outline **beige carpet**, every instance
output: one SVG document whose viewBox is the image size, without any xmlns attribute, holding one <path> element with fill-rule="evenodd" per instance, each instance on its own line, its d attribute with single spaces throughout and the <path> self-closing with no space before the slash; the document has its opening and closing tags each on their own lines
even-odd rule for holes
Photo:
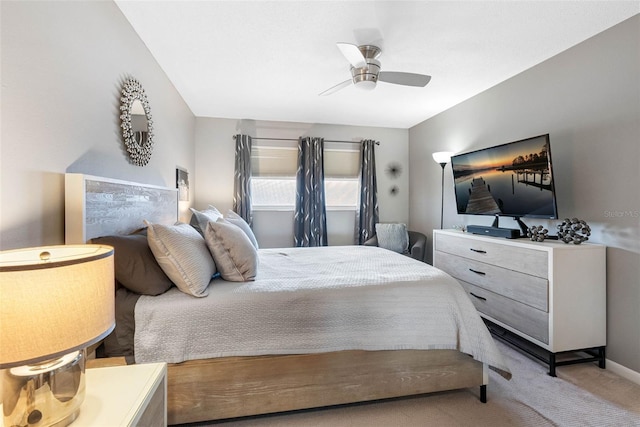
<svg viewBox="0 0 640 427">
<path fill-rule="evenodd" d="M 640 426 L 640 386 L 608 371 L 599 369 L 595 364 L 587 364 L 559 367 L 556 379 L 547 375 L 546 367 L 505 345 L 497 342 L 512 369 L 513 377 L 509 382 L 491 371 L 488 391 L 488 401 L 485 405 L 478 400 L 479 389 L 439 393 L 414 397 L 288 413 L 246 418 L 213 423 L 197 423 L 189 426 L 243 427 L 299 427 L 303 426 L 324 427 L 358 426 L 367 427 L 420 426 L 528 426 L 625 427 Z"/>
</svg>

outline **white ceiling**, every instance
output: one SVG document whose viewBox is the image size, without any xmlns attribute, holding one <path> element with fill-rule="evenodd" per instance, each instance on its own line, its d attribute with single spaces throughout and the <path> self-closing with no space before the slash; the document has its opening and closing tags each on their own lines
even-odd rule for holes
<svg viewBox="0 0 640 427">
<path fill-rule="evenodd" d="M 640 12 L 640 1 L 290 1 L 115 1 L 197 117 L 209 117 L 409 128 L 515 75 Z M 336 42 L 379 45 L 383 51 L 381 56 L 382 70 L 431 74 L 432 81 L 423 89 L 380 83 L 370 92 L 351 86 L 329 96 L 317 96 L 320 92 L 350 77 L 349 65 L 336 46 Z"/>
</svg>

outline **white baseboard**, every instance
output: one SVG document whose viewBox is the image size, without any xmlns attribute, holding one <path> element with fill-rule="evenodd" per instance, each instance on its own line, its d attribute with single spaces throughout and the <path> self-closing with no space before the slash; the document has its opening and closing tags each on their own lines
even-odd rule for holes
<svg viewBox="0 0 640 427">
<path fill-rule="evenodd" d="M 606 368 L 612 372 L 633 382 L 640 385 L 640 372 L 637 372 L 617 363 L 607 359 L 606 362 Z"/>
</svg>

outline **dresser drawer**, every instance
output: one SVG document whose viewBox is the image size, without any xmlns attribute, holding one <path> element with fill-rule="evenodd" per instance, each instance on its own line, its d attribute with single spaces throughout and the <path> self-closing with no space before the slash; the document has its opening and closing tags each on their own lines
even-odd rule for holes
<svg viewBox="0 0 640 427">
<path fill-rule="evenodd" d="M 506 268 L 542 278 L 548 278 L 548 257 L 547 252 L 516 246 L 490 242 L 478 239 L 472 239 L 460 236 L 436 234 L 434 242 L 435 250 Z"/>
<path fill-rule="evenodd" d="M 440 252 L 436 252 L 434 256 L 434 266 L 443 270 L 458 279 L 472 284 L 546 312 L 548 311 L 548 279 L 530 275 L 458 256 Z"/>
<path fill-rule="evenodd" d="M 548 314 L 542 311 L 486 290 L 466 282 L 460 281 L 461 284 L 469 294 L 471 300 L 478 311 L 513 328 L 518 330 L 529 336 L 547 344 L 549 343 L 549 327 Z"/>
</svg>

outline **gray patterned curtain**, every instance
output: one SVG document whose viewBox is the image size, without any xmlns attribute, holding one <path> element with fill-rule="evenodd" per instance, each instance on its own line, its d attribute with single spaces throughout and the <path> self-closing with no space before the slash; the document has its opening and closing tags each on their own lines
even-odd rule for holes
<svg viewBox="0 0 640 427">
<path fill-rule="evenodd" d="M 379 220 L 379 213 L 377 197 L 376 164 L 375 166 L 375 148 L 376 142 L 373 140 L 363 140 L 361 146 L 360 188 L 359 203 L 359 208 L 356 212 L 356 243 L 362 244 L 375 235 L 375 225 Z"/>
<path fill-rule="evenodd" d="M 251 150 L 252 140 L 250 136 L 239 134 L 235 136 L 235 160 L 234 185 L 233 210 L 245 220 L 250 225 L 252 225 L 251 185 Z"/>
<path fill-rule="evenodd" d="M 296 202 L 294 220 L 294 243 L 296 247 L 327 246 L 326 210 L 324 180 L 324 162 L 323 158 L 324 144 L 324 139 L 315 137 L 298 138 L 298 167 L 296 177 L 297 182 L 296 191 Z"/>
</svg>

